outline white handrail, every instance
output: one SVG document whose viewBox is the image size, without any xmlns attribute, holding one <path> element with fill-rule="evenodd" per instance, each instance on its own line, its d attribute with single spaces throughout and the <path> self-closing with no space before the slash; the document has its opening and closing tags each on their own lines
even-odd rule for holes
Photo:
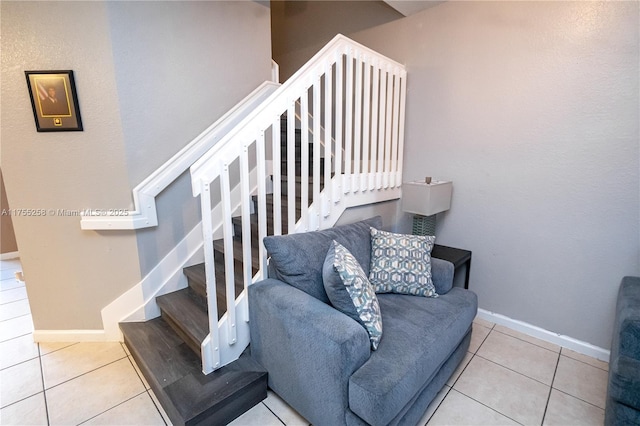
<svg viewBox="0 0 640 426">
<path fill-rule="evenodd" d="M 97 216 L 83 215 L 81 219 L 81 230 L 110 230 L 137 229 L 158 226 L 155 198 L 182 174 L 199 158 L 213 146 L 247 114 L 260 104 L 279 87 L 277 83 L 266 81 L 253 91 L 203 132 L 139 184 L 132 191 L 134 210 L 125 215 L 106 214 Z"/>
<path fill-rule="evenodd" d="M 242 120 L 190 167 L 193 196 L 200 196 L 203 225 L 212 223 L 212 192 L 219 193 L 223 212 L 222 219 L 226 293 L 226 312 L 219 321 L 216 300 L 215 266 L 211 230 L 203 226 L 204 252 L 210 333 L 201 345 L 204 373 L 208 373 L 237 359 L 249 342 L 247 288 L 253 281 L 266 276 L 266 253 L 261 241 L 267 234 L 267 219 L 270 212 L 274 235 L 283 232 L 283 223 L 287 224 L 288 234 L 333 226 L 347 207 L 398 198 L 400 194 L 406 72 L 403 66 L 339 34 L 259 106 Z M 234 254 L 232 217 L 241 208 L 242 240 L 237 242 L 243 252 L 238 259 Z M 243 262 L 244 289 L 239 295 L 235 294 L 234 257 Z M 257 197 L 257 241 L 250 234 L 248 205 Z M 281 135 L 286 134 L 287 168 L 280 165 Z M 273 178 L 273 205 L 268 210 L 266 181 Z M 239 187 L 242 199 L 231 202 L 229 191 Z M 295 140 L 295 129 L 299 123 L 301 130 L 301 147 Z M 252 261 L 251 253 L 257 243 L 258 255 L 257 264 Z M 287 196 L 283 199 L 282 177 L 287 179 Z M 322 141 L 326 141 L 324 159 L 320 155 Z M 296 190 L 297 171 L 302 186 Z M 282 116 L 287 120 L 286 131 L 281 124 Z M 300 115 L 295 114 L 299 102 Z M 252 267 L 258 271 L 254 276 Z"/>
</svg>

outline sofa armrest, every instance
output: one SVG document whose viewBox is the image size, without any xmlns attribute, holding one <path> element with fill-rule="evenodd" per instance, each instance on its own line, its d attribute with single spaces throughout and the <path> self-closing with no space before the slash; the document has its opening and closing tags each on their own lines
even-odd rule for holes
<svg viewBox="0 0 640 426">
<path fill-rule="evenodd" d="M 445 260 L 431 257 L 432 280 L 437 294 L 445 294 L 449 292 L 453 286 L 454 268 L 453 263 Z"/>
<path fill-rule="evenodd" d="M 350 376 L 370 357 L 370 342 L 367 332 L 360 324 L 321 301 L 293 287 L 275 279 L 268 279 L 249 286 L 249 307 L 252 356 L 268 371 L 269 386 L 310 422 L 314 424 L 345 424 L 345 413 L 348 409 L 348 384 Z"/>
<path fill-rule="evenodd" d="M 622 356 L 628 357 L 633 359 L 640 360 L 640 277 L 624 277 L 621 283 L 618 295 L 616 310 L 616 319 L 614 327 L 614 344 L 618 347 L 612 348 L 614 352 Z"/>
</svg>

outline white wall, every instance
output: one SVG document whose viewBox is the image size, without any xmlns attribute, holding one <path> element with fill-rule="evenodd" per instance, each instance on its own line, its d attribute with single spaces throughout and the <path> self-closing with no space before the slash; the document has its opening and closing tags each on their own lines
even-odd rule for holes
<svg viewBox="0 0 640 426">
<path fill-rule="evenodd" d="M 87 208 L 108 208 L 120 205 L 127 206 L 131 198 L 116 88 L 107 13 L 103 2 L 13 2 L 1 1 L 1 67 L 1 162 L 9 203 L 12 209 L 50 209 L 81 210 Z M 36 330 L 102 329 L 100 309 L 140 280 L 136 239 L 134 233 L 112 232 L 107 239 L 101 233 L 81 231 L 79 217 L 65 217 L 49 213 L 44 217 L 13 216 L 13 221 L 33 317 Z M 36 133 L 24 70 L 54 70 L 69 69 L 74 71 L 84 132 Z"/>
<path fill-rule="evenodd" d="M 640 274 L 639 53 L 639 2 L 472 2 L 448 2 L 402 20 L 353 35 L 355 39 L 407 65 L 408 73 L 407 127 L 404 160 L 404 180 L 431 176 L 454 181 L 452 209 L 439 217 L 438 242 L 473 250 L 470 288 L 477 293 L 482 308 L 608 349 L 616 295 L 622 276 Z M 406 215 L 404 229 L 410 229 Z"/>
</svg>

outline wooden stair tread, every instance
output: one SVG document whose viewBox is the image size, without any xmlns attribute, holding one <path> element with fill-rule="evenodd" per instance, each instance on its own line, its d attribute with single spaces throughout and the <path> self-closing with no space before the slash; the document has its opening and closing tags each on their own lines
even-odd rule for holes
<svg viewBox="0 0 640 426">
<path fill-rule="evenodd" d="M 202 342 L 209 333 L 208 318 L 207 313 L 198 302 L 197 303 L 189 293 L 189 289 L 185 288 L 156 298 L 157 303 L 166 321 L 171 325 L 180 328 L 175 332 L 185 339 L 186 343 L 193 349 L 196 354 L 200 354 L 200 346 Z"/>
<path fill-rule="evenodd" d="M 225 425 L 267 397 L 267 372 L 249 356 L 247 351 L 237 360 L 208 375 L 202 374 L 200 360 L 161 317 L 149 321 L 121 323 L 120 327 L 123 333 L 125 342 L 137 364 L 174 425 Z"/>
</svg>

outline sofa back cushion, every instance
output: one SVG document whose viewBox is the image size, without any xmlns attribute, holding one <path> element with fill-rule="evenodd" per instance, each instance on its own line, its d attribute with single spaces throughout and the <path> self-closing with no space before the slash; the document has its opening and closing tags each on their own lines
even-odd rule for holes
<svg viewBox="0 0 640 426">
<path fill-rule="evenodd" d="M 278 236 L 266 236 L 263 241 L 270 257 L 269 277 L 277 279 L 295 287 L 326 303 L 330 303 L 323 284 L 322 270 L 326 255 L 334 240 L 341 244 L 351 252 L 368 276 L 370 262 L 371 250 L 370 227 L 380 228 L 382 224 L 381 216 L 377 216 L 366 220 L 347 225 L 339 226 L 320 231 Z"/>
</svg>

